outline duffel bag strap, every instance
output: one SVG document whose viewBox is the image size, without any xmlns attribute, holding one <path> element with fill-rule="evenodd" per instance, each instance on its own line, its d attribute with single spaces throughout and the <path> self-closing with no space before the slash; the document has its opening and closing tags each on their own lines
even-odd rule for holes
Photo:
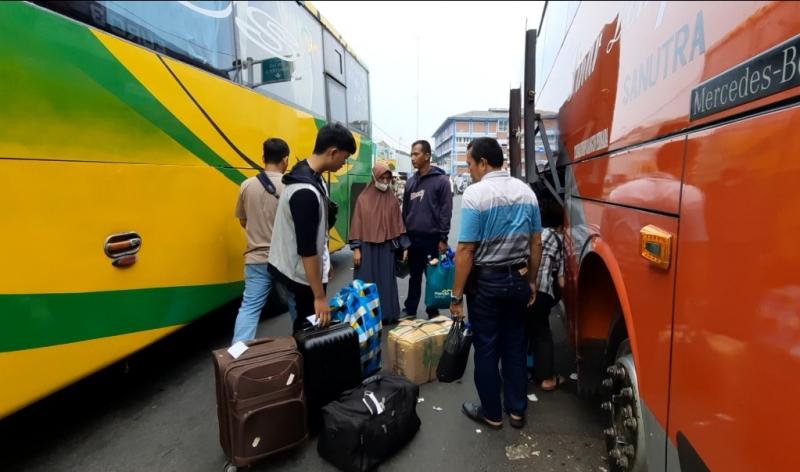
<svg viewBox="0 0 800 472">
<path fill-rule="evenodd" d="M 369 411 L 372 416 L 376 416 L 381 414 L 385 411 L 385 407 L 383 403 L 377 399 L 374 393 L 370 391 L 366 391 L 363 396 L 362 401 L 365 405 Z"/>
<path fill-rule="evenodd" d="M 379 374 L 376 374 L 363 380 L 361 384 L 364 388 L 365 387 L 372 383 L 376 383 L 381 381 L 383 377 Z"/>
</svg>

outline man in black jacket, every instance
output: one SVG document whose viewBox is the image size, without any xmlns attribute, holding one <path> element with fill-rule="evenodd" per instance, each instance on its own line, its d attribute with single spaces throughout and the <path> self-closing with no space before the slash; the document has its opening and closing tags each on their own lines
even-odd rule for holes
<svg viewBox="0 0 800 472">
<path fill-rule="evenodd" d="M 431 147 L 429 141 L 419 140 L 413 143 L 411 153 L 412 166 L 418 170 L 409 179 L 406 185 L 403 200 L 403 216 L 411 245 L 409 252 L 410 279 L 404 311 L 407 317 L 415 318 L 421 292 L 422 275 L 425 271 L 429 256 L 434 257 L 447 251 L 452 211 L 452 192 L 449 179 L 443 170 L 431 165 Z M 438 315 L 438 310 L 434 308 L 425 308 L 430 319 Z"/>
</svg>

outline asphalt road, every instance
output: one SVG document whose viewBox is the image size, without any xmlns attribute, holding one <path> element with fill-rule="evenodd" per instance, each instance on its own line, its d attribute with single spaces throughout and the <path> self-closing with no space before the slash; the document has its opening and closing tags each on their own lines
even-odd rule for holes
<svg viewBox="0 0 800 472">
<path fill-rule="evenodd" d="M 238 302 L 220 310 L 131 357 L 0 422 L 0 471 L 222 471 L 226 460 L 219 445 L 211 351 L 229 344 Z M 468 420 L 460 411 L 462 401 L 476 399 L 471 360 L 462 382 L 450 384 L 430 383 L 421 386 L 418 411 L 423 427 L 410 443 L 380 468 L 387 471 L 426 470 L 456 471 L 521 470 L 552 471 L 606 471 L 600 411 L 596 406 L 578 398 L 573 381 L 554 392 L 542 392 L 531 383 L 530 390 L 539 400 L 529 403 L 527 427 L 519 431 L 506 424 L 502 431 L 491 431 Z M 318 456 L 314 437 L 303 446 L 267 460 L 250 470 L 320 471 L 337 470 Z M 557 369 L 566 375 L 574 371 L 573 355 L 565 339 L 562 310 L 556 309 L 550 319 L 557 347 Z M 332 294 L 352 279 L 351 253 L 345 250 L 333 255 L 335 275 L 329 289 Z M 292 329 L 288 313 L 261 319 L 259 336 L 289 335 Z M 406 293 L 407 279 L 399 281 L 401 297 Z M 456 213 L 453 223 L 455 235 L 459 220 Z M 461 208 L 458 196 L 453 208 Z"/>
</svg>

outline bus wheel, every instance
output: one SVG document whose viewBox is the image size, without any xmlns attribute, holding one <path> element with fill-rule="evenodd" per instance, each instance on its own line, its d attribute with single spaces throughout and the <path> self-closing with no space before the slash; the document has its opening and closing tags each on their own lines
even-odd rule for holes
<svg viewBox="0 0 800 472">
<path fill-rule="evenodd" d="M 626 338 L 621 344 L 617 351 L 615 363 L 607 368 L 607 376 L 602 383 L 605 393 L 605 401 L 600 405 L 607 416 L 607 427 L 604 431 L 610 469 L 614 472 L 641 472 L 646 470 L 645 435 L 636 370 L 629 342 Z"/>
</svg>

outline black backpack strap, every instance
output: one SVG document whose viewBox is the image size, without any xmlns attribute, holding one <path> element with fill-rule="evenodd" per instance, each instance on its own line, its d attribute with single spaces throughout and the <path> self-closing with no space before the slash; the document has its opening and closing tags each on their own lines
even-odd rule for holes
<svg viewBox="0 0 800 472">
<path fill-rule="evenodd" d="M 550 234 L 556 241 L 556 245 L 557 249 L 550 268 L 551 284 L 551 289 L 553 296 L 553 301 L 558 302 L 561 298 L 561 290 L 558 284 L 558 277 L 560 265 L 564 263 L 563 247 L 557 231 L 551 228 Z"/>
<path fill-rule="evenodd" d="M 264 171 L 261 171 L 257 176 L 258 179 L 267 192 L 272 195 L 279 199 L 279 195 L 277 194 L 277 190 L 275 186 Z"/>
<path fill-rule="evenodd" d="M 556 230 L 552 229 L 551 230 L 551 235 L 556 239 L 556 243 L 558 251 L 556 251 L 560 254 L 563 254 L 563 247 L 561 239 L 559 238 L 559 234 Z"/>
<path fill-rule="evenodd" d="M 551 235 L 554 239 L 555 237 L 557 249 L 554 263 L 551 269 L 554 273 L 558 273 L 559 271 L 558 269 L 560 265 L 564 263 L 565 256 L 562 242 L 557 231 L 551 229 Z M 552 283 L 556 283 L 555 279 Z"/>
</svg>

